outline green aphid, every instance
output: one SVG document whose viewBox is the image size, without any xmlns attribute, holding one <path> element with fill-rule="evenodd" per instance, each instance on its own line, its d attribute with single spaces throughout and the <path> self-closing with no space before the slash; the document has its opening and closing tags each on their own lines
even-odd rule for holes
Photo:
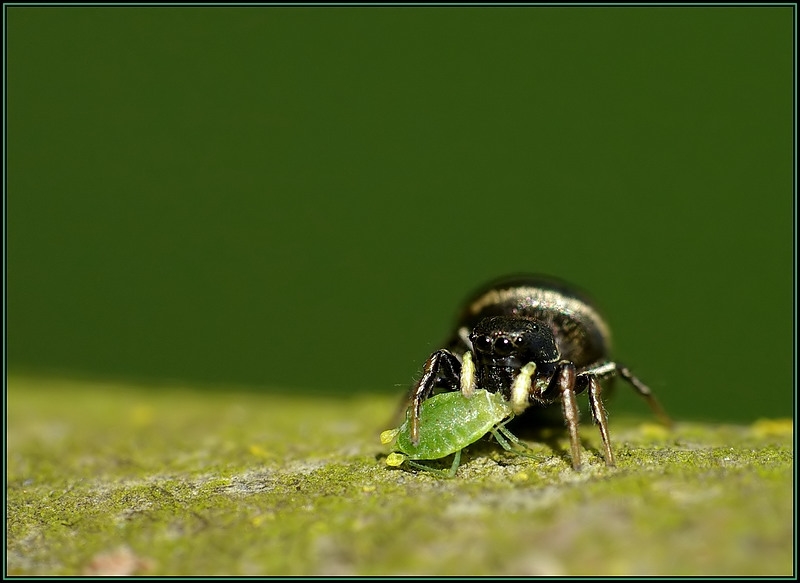
<svg viewBox="0 0 800 583">
<path fill-rule="evenodd" d="M 448 476 L 454 476 L 460 463 L 462 449 L 491 432 L 500 444 L 509 451 L 513 451 L 509 442 L 526 447 L 503 426 L 514 417 L 511 405 L 500 393 L 491 393 L 484 390 L 476 390 L 470 398 L 457 391 L 438 394 L 422 402 L 420 417 L 420 438 L 417 445 L 413 445 L 410 434 L 410 423 L 408 419 L 398 428 L 385 431 L 381 434 L 381 443 L 386 444 L 394 442 L 395 451 L 387 457 L 386 463 L 391 466 L 399 466 L 406 461 L 412 466 Z M 442 472 L 414 462 L 413 460 L 433 460 L 442 458 L 455 453 L 454 463 L 449 472 Z"/>
</svg>

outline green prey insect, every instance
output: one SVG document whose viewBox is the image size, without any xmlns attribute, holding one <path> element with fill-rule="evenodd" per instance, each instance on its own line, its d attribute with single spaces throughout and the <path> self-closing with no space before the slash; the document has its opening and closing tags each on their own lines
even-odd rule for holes
<svg viewBox="0 0 800 583">
<path fill-rule="evenodd" d="M 394 442 L 395 451 L 387 456 L 386 465 L 398 467 L 405 462 L 414 467 L 449 477 L 454 477 L 460 462 L 462 449 L 491 432 L 503 449 L 524 455 L 521 451 L 513 449 L 512 443 L 522 449 L 528 448 L 504 426 L 514 417 L 512 405 L 498 392 L 493 392 L 474 390 L 441 393 L 424 401 L 420 409 L 419 440 L 415 445 L 412 438 L 409 414 L 401 427 L 385 431 L 380 435 L 381 443 L 387 445 Z M 436 470 L 414 460 L 433 460 L 443 458 L 455 453 L 452 466 L 449 471 Z M 531 362 L 520 371 L 518 382 L 530 384 L 536 366 Z M 471 358 L 468 352 L 465 356 L 466 368 L 471 365 Z"/>
</svg>

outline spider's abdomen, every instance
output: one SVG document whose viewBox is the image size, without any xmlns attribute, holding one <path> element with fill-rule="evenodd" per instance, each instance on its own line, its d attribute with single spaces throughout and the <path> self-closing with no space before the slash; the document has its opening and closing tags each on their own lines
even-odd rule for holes
<svg viewBox="0 0 800 583">
<path fill-rule="evenodd" d="M 555 279 L 532 275 L 507 278 L 493 282 L 476 291 L 465 303 L 458 320 L 457 327 L 471 330 L 486 317 L 503 316 L 534 319 L 550 327 L 553 333 L 562 359 L 571 360 L 579 369 L 608 358 L 610 346 L 610 332 L 604 320 L 588 297 L 584 293 L 570 285 Z M 453 338 L 453 345 L 458 344 L 458 338 Z"/>
</svg>

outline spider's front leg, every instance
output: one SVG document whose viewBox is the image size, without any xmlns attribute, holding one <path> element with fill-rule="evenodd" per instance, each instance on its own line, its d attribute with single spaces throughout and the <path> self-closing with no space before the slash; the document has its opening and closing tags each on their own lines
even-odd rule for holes
<svg viewBox="0 0 800 583">
<path fill-rule="evenodd" d="M 553 372 L 542 391 L 542 384 L 536 383 L 531 390 L 532 400 L 547 404 L 560 398 L 562 405 L 562 410 L 569 434 L 570 440 L 570 449 L 572 462 L 574 470 L 580 470 L 581 462 L 581 449 L 578 431 L 579 411 L 576 395 L 576 380 L 577 374 L 575 365 L 571 361 L 562 360 L 557 363 Z"/>
<path fill-rule="evenodd" d="M 420 407 L 423 401 L 431 396 L 434 388 L 444 388 L 451 391 L 458 389 L 462 366 L 457 357 L 447 350 L 441 349 L 432 354 L 425 363 L 422 376 L 410 391 L 409 398 L 411 408 L 410 427 L 411 442 L 416 446 L 419 442 Z"/>
</svg>

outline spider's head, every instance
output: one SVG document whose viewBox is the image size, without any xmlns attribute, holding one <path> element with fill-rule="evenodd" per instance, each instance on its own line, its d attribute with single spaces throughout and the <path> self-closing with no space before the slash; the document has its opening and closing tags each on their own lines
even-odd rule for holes
<svg viewBox="0 0 800 583">
<path fill-rule="evenodd" d="M 505 367 L 518 369 L 530 362 L 541 364 L 557 361 L 560 357 L 552 330 L 543 323 L 529 319 L 500 316 L 485 318 L 479 322 L 470 335 L 470 338 L 478 365 Z"/>
</svg>

